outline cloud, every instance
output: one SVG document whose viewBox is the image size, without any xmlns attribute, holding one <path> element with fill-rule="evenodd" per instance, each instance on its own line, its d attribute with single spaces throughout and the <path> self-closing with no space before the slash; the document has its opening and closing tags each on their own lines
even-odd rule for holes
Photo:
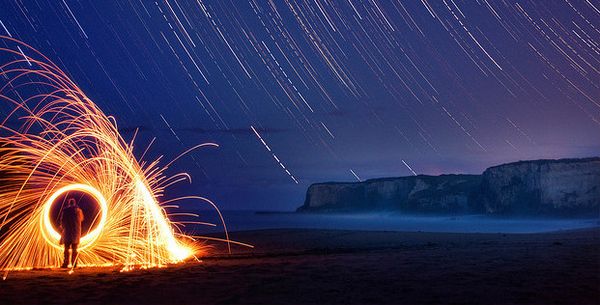
<svg viewBox="0 0 600 305">
<path fill-rule="evenodd" d="M 139 133 L 140 132 L 152 130 L 152 128 L 147 126 L 127 126 L 125 127 L 119 127 L 119 132 L 124 133 L 132 133 L 136 131 L 137 128 Z"/>
<path fill-rule="evenodd" d="M 219 129 L 215 129 L 196 127 L 175 127 L 174 130 L 176 132 L 188 132 L 200 134 L 222 134 L 245 135 L 252 135 L 254 134 L 250 128 L 241 128 Z M 123 133 L 133 133 L 137 128 L 139 132 L 147 132 L 151 131 L 156 132 L 170 132 L 168 128 L 155 128 L 151 126 L 143 125 L 136 126 L 128 126 L 120 127 L 119 131 Z M 259 133 L 280 133 L 289 131 L 289 129 L 275 128 L 256 128 Z"/>
<path fill-rule="evenodd" d="M 181 131 L 185 131 L 197 133 L 216 133 L 229 134 L 240 135 L 253 134 L 253 131 L 249 128 L 242 128 L 220 129 L 215 129 L 193 128 L 183 128 L 175 129 L 176 131 L 180 130 Z M 287 129 L 271 128 L 256 128 L 259 133 L 277 133 L 289 131 Z"/>
</svg>

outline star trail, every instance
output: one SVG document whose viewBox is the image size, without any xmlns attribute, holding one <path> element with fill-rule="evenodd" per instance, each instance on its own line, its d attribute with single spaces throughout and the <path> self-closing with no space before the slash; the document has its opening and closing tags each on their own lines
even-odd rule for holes
<svg viewBox="0 0 600 305">
<path fill-rule="evenodd" d="M 303 193 L 310 183 L 326 181 L 353 181 L 379 177 L 457 172 L 476 173 L 491 165 L 525 159 L 597 156 L 600 149 L 600 6 L 596 1 L 450 0 L 383 1 L 379 0 L 196 0 L 126 1 L 48 0 L 16 1 L 0 0 L 0 34 L 22 40 L 48 55 L 107 113 L 119 119 L 121 132 L 136 140 L 139 155 L 152 142 L 147 154 L 172 156 L 205 141 L 219 143 L 220 149 L 195 151 L 173 168 L 190 172 L 199 184 L 190 186 L 212 195 L 224 208 L 292 209 L 303 200 Z"/>
</svg>

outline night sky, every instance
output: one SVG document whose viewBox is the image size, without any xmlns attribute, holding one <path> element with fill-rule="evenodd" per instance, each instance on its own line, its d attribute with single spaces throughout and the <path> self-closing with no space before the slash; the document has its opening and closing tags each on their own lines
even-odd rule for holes
<svg viewBox="0 0 600 305">
<path fill-rule="evenodd" d="M 136 153 L 139 157 L 155 136 L 147 161 L 163 155 L 166 162 L 192 146 L 206 142 L 218 143 L 221 147 L 200 149 L 179 160 L 169 173 L 188 172 L 193 176 L 192 184 L 179 184 L 166 195 L 202 195 L 212 199 L 225 209 L 292 210 L 302 203 L 307 186 L 314 182 L 363 180 L 376 177 L 450 173 L 480 173 L 490 165 L 528 159 L 598 156 L 600 149 L 600 5 L 597 1 L 429 0 L 397 1 L 369 0 L 134 0 L 112 1 L 63 0 L 0 1 L 0 34 L 20 39 L 44 53 L 69 75 L 106 114 L 115 116 L 124 137 L 131 140 L 137 127 Z"/>
</svg>

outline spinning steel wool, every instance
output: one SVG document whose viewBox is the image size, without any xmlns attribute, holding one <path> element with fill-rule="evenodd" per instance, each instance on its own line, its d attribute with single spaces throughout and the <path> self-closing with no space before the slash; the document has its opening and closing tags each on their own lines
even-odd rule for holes
<svg viewBox="0 0 600 305">
<path fill-rule="evenodd" d="M 58 266 L 62 259 L 62 247 L 59 243 L 60 235 L 53 212 L 60 208 L 60 199 L 69 194 L 83 194 L 95 201 L 98 212 L 94 215 L 85 215 L 92 218 L 93 225 L 82 233 L 79 256 L 79 265 L 123 265 L 125 270 L 138 266 L 143 267 L 159 266 L 184 260 L 201 253 L 203 249 L 193 242 L 193 238 L 178 231 L 169 219 L 164 207 L 157 200 L 166 186 L 190 178 L 184 173 L 167 178 L 163 171 L 173 162 L 159 169 L 157 160 L 143 167 L 133 155 L 133 144 L 125 142 L 119 133 L 115 119 L 104 114 L 63 71 L 42 54 L 25 44 L 8 37 L 1 37 L 10 47 L 0 49 L 0 55 L 14 59 L 0 66 L 0 78 L 4 81 L 0 91 L 0 102 L 11 105 L 12 110 L 0 121 L 0 171 L 4 176 L 0 191 L 0 268 L 6 271 L 42 267 Z M 217 209 L 213 203 L 202 197 L 193 197 L 207 202 Z M 217 145 L 208 143 L 193 148 Z"/>
</svg>

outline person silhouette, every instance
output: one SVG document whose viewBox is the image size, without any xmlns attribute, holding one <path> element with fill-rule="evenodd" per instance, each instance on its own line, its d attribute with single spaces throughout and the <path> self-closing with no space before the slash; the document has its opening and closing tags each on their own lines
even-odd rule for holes
<svg viewBox="0 0 600 305">
<path fill-rule="evenodd" d="M 78 207 L 77 202 L 74 198 L 67 198 L 67 205 L 63 210 L 60 224 L 62 231 L 61 240 L 64 245 L 64 260 L 61 268 L 67 268 L 70 261 L 74 269 L 77 263 L 77 248 L 80 241 L 82 223 L 84 218 L 83 211 Z M 71 254 L 69 257 L 69 249 L 71 249 Z"/>
</svg>

